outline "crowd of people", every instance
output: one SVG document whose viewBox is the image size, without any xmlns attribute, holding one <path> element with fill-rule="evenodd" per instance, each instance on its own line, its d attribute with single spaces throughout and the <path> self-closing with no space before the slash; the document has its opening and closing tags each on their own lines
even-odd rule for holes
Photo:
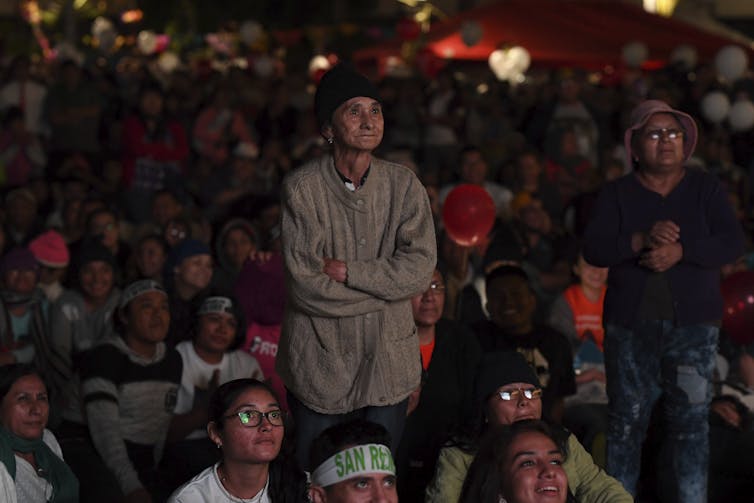
<svg viewBox="0 0 754 503">
<path fill-rule="evenodd" d="M 167 75 L 151 61 L 129 56 L 110 67 L 97 62 L 34 63 L 21 55 L 8 62 L 0 90 L 0 185 L 3 191 L 0 238 L 0 496 L 19 502 L 375 501 L 480 502 L 723 501 L 752 488 L 754 431 L 754 344 L 742 345 L 721 332 L 720 277 L 754 267 L 751 242 L 753 138 L 704 121 L 698 98 L 718 85 L 709 67 L 626 74 L 622 82 L 600 82 L 575 69 L 540 72 L 516 87 L 488 79 L 483 87 L 462 69 L 445 68 L 437 77 L 367 77 L 348 64 L 338 64 L 314 84 L 303 71 L 263 77 L 243 68 L 196 72 L 184 66 Z M 482 186 L 495 204 L 495 226 L 472 247 L 456 243 L 444 229 L 443 202 L 460 183 Z"/>
</svg>

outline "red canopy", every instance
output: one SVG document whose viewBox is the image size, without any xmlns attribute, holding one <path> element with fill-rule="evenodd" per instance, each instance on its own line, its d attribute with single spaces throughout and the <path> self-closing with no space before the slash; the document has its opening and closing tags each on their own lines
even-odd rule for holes
<svg viewBox="0 0 754 503">
<path fill-rule="evenodd" d="M 637 6 L 615 1 L 585 0 L 505 0 L 494 4 L 476 8 L 434 25 L 427 36 L 427 48 L 442 59 L 486 60 L 492 52 L 502 45 L 520 45 L 527 49 L 534 65 L 569 66 L 597 69 L 610 65 L 617 66 L 621 65 L 623 45 L 633 41 L 643 42 L 649 50 L 648 66 L 657 66 L 666 62 L 673 49 L 684 43 L 695 47 L 700 61 L 711 61 L 720 48 L 737 42 L 724 36 L 709 32 L 681 21 L 648 13 Z M 401 41 L 392 41 L 385 44 L 356 51 L 354 58 L 360 62 L 400 54 Z M 475 21 L 481 25 L 483 33 L 481 41 L 472 47 L 467 47 L 461 39 L 460 30 L 464 21 Z M 743 46 L 748 52 L 751 59 L 754 54 L 750 49 Z"/>
</svg>

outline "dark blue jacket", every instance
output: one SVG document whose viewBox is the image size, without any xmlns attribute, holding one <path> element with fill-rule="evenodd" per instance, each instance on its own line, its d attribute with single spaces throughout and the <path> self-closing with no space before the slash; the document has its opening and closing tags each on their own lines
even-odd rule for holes
<svg viewBox="0 0 754 503">
<path fill-rule="evenodd" d="M 631 327 L 650 271 L 638 264 L 641 253 L 632 251 L 631 236 L 636 232 L 647 232 L 657 220 L 671 220 L 680 227 L 680 240 L 683 250 L 682 260 L 666 272 L 673 299 L 676 323 L 681 326 L 715 321 L 721 319 L 723 303 L 720 288 L 720 267 L 737 259 L 743 252 L 744 237 L 740 225 L 735 216 L 724 188 L 714 176 L 689 168 L 680 183 L 665 197 L 644 187 L 633 173 L 606 184 L 593 207 L 591 220 L 585 232 L 584 257 L 591 264 L 610 268 L 603 318 L 605 322 Z"/>
</svg>

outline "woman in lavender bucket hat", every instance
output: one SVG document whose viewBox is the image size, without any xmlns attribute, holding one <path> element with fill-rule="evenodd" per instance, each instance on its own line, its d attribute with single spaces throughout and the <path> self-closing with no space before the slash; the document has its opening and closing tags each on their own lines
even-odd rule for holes
<svg viewBox="0 0 754 503">
<path fill-rule="evenodd" d="M 730 205 L 726 191 L 714 176 L 685 165 L 695 149 L 698 133 L 694 118 L 657 99 L 640 103 L 633 111 L 624 137 L 626 153 L 635 171 L 605 185 L 595 204 L 585 235 L 584 257 L 590 264 L 610 268 L 603 318 L 605 325 L 605 358 L 609 403 L 607 470 L 635 496 L 640 469 L 641 448 L 654 404 L 660 397 L 665 421 L 661 465 L 669 472 L 660 478 L 660 491 L 671 499 L 687 503 L 707 501 L 708 412 L 711 395 L 711 380 L 723 304 L 719 287 L 720 267 L 735 260 L 743 251 L 743 233 Z"/>
</svg>

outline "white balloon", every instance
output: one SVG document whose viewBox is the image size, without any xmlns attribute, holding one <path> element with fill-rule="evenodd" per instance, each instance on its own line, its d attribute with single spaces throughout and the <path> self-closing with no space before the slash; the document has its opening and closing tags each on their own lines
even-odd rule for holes
<svg viewBox="0 0 754 503">
<path fill-rule="evenodd" d="M 682 44 L 676 47 L 675 47 L 670 56 L 670 62 L 679 66 L 685 70 L 690 70 L 696 67 L 698 60 L 698 56 L 696 48 L 687 44 Z"/>
<path fill-rule="evenodd" d="M 264 34 L 264 30 L 261 24 L 252 20 L 248 20 L 241 24 L 239 31 L 239 35 L 241 39 L 245 44 L 250 46 L 255 44 Z"/>
<path fill-rule="evenodd" d="M 703 116 L 709 121 L 716 124 L 721 122 L 728 116 L 731 106 L 728 96 L 724 93 L 720 91 L 712 91 L 705 95 L 700 103 Z"/>
<path fill-rule="evenodd" d="M 319 54 L 321 55 L 316 55 L 310 60 L 309 67 L 309 73 L 313 74 L 319 70 L 329 70 L 332 66 L 326 56 Z"/>
<path fill-rule="evenodd" d="M 165 51 L 158 57 L 157 64 L 162 71 L 166 73 L 171 73 L 178 68 L 181 62 L 179 56 L 175 53 L 171 51 Z"/>
<path fill-rule="evenodd" d="M 633 41 L 623 46 L 622 51 L 622 57 L 627 66 L 634 68 L 640 68 L 648 56 L 648 48 L 643 42 L 637 41 Z"/>
<path fill-rule="evenodd" d="M 479 43 L 483 36 L 483 30 L 481 25 L 479 22 L 472 20 L 463 22 L 461 26 L 460 31 L 460 36 L 464 44 L 468 47 L 472 47 Z"/>
<path fill-rule="evenodd" d="M 754 125 L 754 104 L 748 100 L 741 100 L 734 103 L 731 108 L 728 119 L 729 122 L 733 131 L 738 132 L 742 132 L 751 129 Z"/>
<path fill-rule="evenodd" d="M 488 62 L 490 67 L 498 80 L 507 80 L 513 82 L 518 82 L 531 63 L 531 59 L 530 55 L 526 49 L 520 46 L 516 46 L 508 49 L 499 49 L 492 52 L 489 57 Z"/>
<path fill-rule="evenodd" d="M 139 33 L 137 39 L 137 46 L 141 52 L 148 55 L 154 53 L 157 47 L 157 39 L 156 35 L 153 31 L 149 30 L 144 30 Z"/>
<path fill-rule="evenodd" d="M 91 33 L 93 37 L 99 38 L 102 33 L 108 31 L 114 30 L 113 23 L 108 19 L 104 17 L 100 16 L 93 21 L 91 29 Z"/>
<path fill-rule="evenodd" d="M 719 76 L 723 78 L 729 82 L 733 82 L 742 76 L 748 67 L 748 57 L 746 53 L 740 46 L 730 45 L 723 48 L 716 54 L 715 61 L 715 66 Z"/>
</svg>

